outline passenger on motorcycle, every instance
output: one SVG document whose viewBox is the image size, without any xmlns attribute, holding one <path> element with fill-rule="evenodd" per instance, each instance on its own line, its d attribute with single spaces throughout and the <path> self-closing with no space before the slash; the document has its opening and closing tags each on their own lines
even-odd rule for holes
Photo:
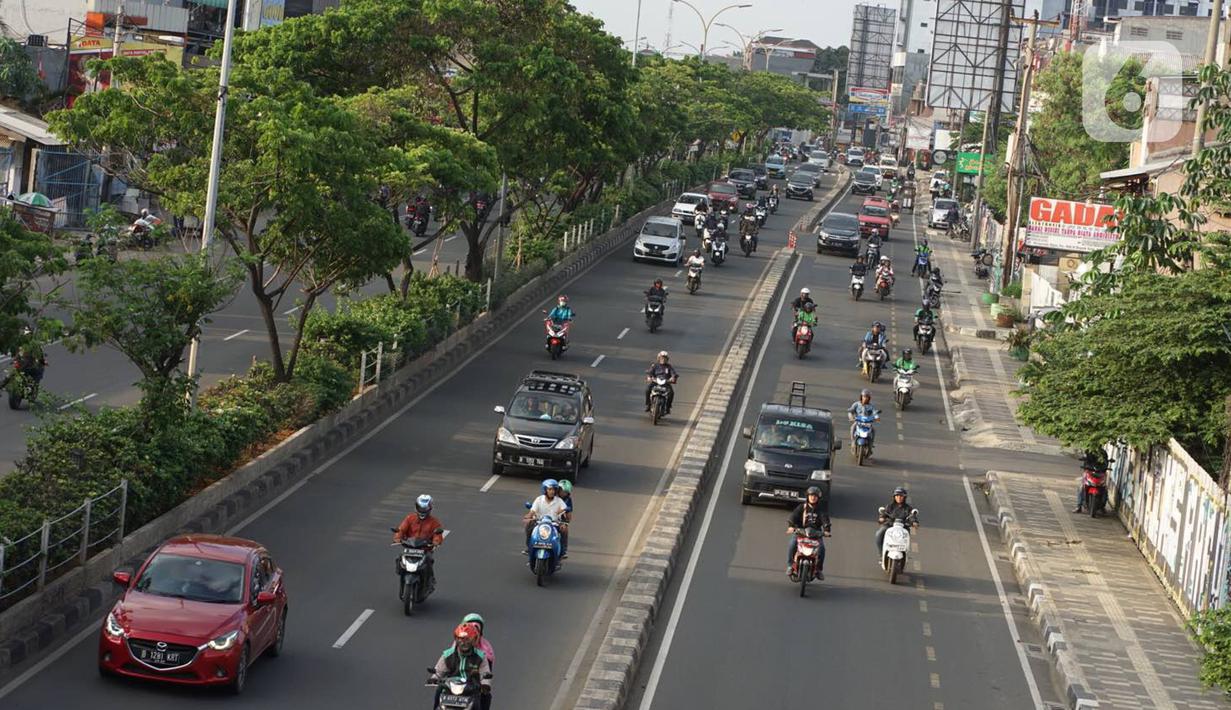
<svg viewBox="0 0 1231 710">
<path fill-rule="evenodd" d="M 665 350 L 659 352 L 655 363 L 646 371 L 647 383 L 645 391 L 645 411 L 650 412 L 650 396 L 657 377 L 667 377 L 667 412 L 670 413 L 674 396 L 673 384 L 678 381 L 678 374 L 674 367 L 669 363 L 669 353 Z"/>
<path fill-rule="evenodd" d="M 852 441 L 855 439 L 856 417 L 861 416 L 872 417 L 875 421 L 879 421 L 879 411 L 871 403 L 871 392 L 866 388 L 861 390 L 859 400 L 853 403 L 848 409 L 848 418 L 851 422 L 850 433 Z M 874 447 L 875 427 L 869 427 L 870 431 L 868 443 L 869 455 Z"/>
<path fill-rule="evenodd" d="M 561 559 L 567 557 L 568 537 L 568 505 L 560 495 L 560 483 L 554 479 L 545 479 L 541 485 L 541 495 L 536 498 L 523 519 L 525 523 L 525 536 L 528 543 L 532 529 L 539 519 L 545 516 L 549 516 L 557 522 L 561 538 Z"/>
<path fill-rule="evenodd" d="M 918 364 L 913 359 L 913 354 L 911 348 L 907 348 L 902 350 L 899 358 L 895 361 L 893 365 L 895 369 L 908 373 L 912 373 L 918 369 Z"/>
<path fill-rule="evenodd" d="M 891 259 L 887 256 L 881 256 L 876 271 L 876 279 L 878 282 L 883 279 L 891 286 L 894 284 L 894 273 L 891 264 Z"/>
<path fill-rule="evenodd" d="M 807 528 L 818 528 L 828 535 L 831 529 L 831 523 L 827 510 L 821 504 L 821 489 L 815 485 L 807 488 L 805 501 L 796 506 L 788 519 L 787 533 L 791 536 L 788 548 L 788 563 L 786 571 L 787 575 L 791 574 L 798 546 L 796 531 L 801 532 Z M 823 571 L 826 550 L 823 542 L 821 542 L 818 553 L 816 576 L 820 581 L 824 579 Z"/>
<path fill-rule="evenodd" d="M 567 295 L 561 294 L 558 298 L 557 305 L 549 312 L 548 317 L 555 325 L 559 326 L 566 322 L 570 322 L 575 318 L 575 313 L 569 305 L 569 301 Z"/>
<path fill-rule="evenodd" d="M 896 520 L 908 521 L 914 506 L 907 502 L 908 492 L 904 487 L 900 486 L 894 489 L 891 502 L 885 506 L 885 512 L 879 516 L 878 521 L 880 525 L 875 535 L 875 544 L 878 555 L 877 564 L 881 563 L 879 555 L 883 546 L 883 540 L 887 530 L 891 527 Z M 918 527 L 917 519 L 912 519 L 911 527 Z"/>
<path fill-rule="evenodd" d="M 665 316 L 665 300 L 668 294 L 663 284 L 662 279 L 655 279 L 651 287 L 645 293 L 647 301 L 657 301 L 663 304 L 663 312 Z M 648 306 L 645 310 L 648 312 Z"/>
<path fill-rule="evenodd" d="M 442 523 L 432 514 L 433 502 L 432 496 L 422 493 L 415 501 L 415 511 L 406 516 L 393 536 L 393 543 L 400 543 L 404 540 L 419 541 L 430 541 L 434 547 L 439 547 L 444 541 L 443 533 L 438 531 L 443 529 Z M 424 559 L 424 583 L 429 590 L 434 589 L 434 557 L 428 554 Z"/>
<path fill-rule="evenodd" d="M 454 631 L 454 643 L 443 651 L 435 666 L 434 673 L 438 679 L 456 678 L 464 676 L 469 682 L 480 686 L 483 696 L 491 693 L 490 664 L 486 654 L 477 646 L 482 636 L 476 623 L 464 623 L 457 626 Z M 435 703 L 437 706 L 444 686 L 438 686 Z"/>
<path fill-rule="evenodd" d="M 566 504 L 568 520 L 571 521 L 573 510 L 573 503 L 572 496 L 573 486 L 571 482 L 567 480 L 560 480 L 559 496 Z"/>
<path fill-rule="evenodd" d="M 462 623 L 475 625 L 479 633 L 478 648 L 486 657 L 490 671 L 494 673 L 494 650 L 485 633 L 485 621 L 479 613 L 470 613 L 463 618 Z M 490 710 L 491 704 L 491 691 L 489 682 L 488 692 L 483 694 L 480 699 L 480 710 Z"/>
<path fill-rule="evenodd" d="M 810 326 L 814 331 L 818 323 L 818 318 L 815 312 L 815 304 L 808 300 L 803 306 L 795 315 L 795 322 L 792 331 L 792 340 L 794 340 L 794 336 L 801 324 Z"/>
</svg>

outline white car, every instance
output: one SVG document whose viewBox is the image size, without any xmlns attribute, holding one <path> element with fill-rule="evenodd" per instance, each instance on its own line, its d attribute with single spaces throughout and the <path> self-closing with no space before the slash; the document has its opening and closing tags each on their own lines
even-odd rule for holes
<svg viewBox="0 0 1231 710">
<path fill-rule="evenodd" d="M 896 158 L 887 155 L 881 157 L 879 161 L 879 166 L 883 168 L 889 168 L 895 171 L 899 168 Z"/>
<path fill-rule="evenodd" d="M 683 260 L 686 248 L 686 241 L 681 221 L 677 218 L 652 216 L 647 219 L 635 240 L 633 257 L 635 261 L 652 261 L 670 264 L 678 264 Z"/>
<path fill-rule="evenodd" d="M 680 195 L 672 209 L 672 216 L 680 220 L 685 224 L 693 224 L 695 219 L 695 213 L 698 205 L 705 204 L 707 211 L 710 207 L 710 201 L 707 195 L 700 193 L 694 193 L 688 192 Z"/>
<path fill-rule="evenodd" d="M 847 162 L 848 166 L 852 165 L 853 161 L 857 162 L 856 167 L 862 166 L 864 162 L 864 158 L 865 154 L 863 149 L 854 147 L 847 150 Z"/>
<path fill-rule="evenodd" d="M 818 150 L 811 153 L 809 157 L 809 163 L 818 165 L 824 173 L 829 171 L 831 162 L 829 154 L 827 152 Z"/>
<path fill-rule="evenodd" d="M 928 226 L 932 228 L 944 229 L 949 227 L 949 212 L 952 207 L 960 207 L 956 200 L 948 198 L 942 198 L 936 200 L 933 204 L 928 216 Z"/>
<path fill-rule="evenodd" d="M 871 175 L 875 178 L 876 188 L 878 190 L 882 189 L 883 179 L 883 173 L 880 168 L 873 166 L 865 166 L 860 168 L 860 172 L 866 173 Z"/>
</svg>

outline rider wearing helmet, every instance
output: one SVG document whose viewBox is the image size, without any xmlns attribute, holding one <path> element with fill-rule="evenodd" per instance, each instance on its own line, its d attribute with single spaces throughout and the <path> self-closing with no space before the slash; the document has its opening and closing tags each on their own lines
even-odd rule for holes
<svg viewBox="0 0 1231 710">
<path fill-rule="evenodd" d="M 465 677 L 468 683 L 480 686 L 482 694 L 486 695 L 491 692 L 490 665 L 485 653 L 478 647 L 481 639 L 481 633 L 476 623 L 462 623 L 455 628 L 453 635 L 454 643 L 443 651 L 434 668 L 434 676 L 438 679 Z M 436 707 L 439 705 L 439 698 L 444 687 L 437 685 Z"/>
<path fill-rule="evenodd" d="M 823 506 L 821 500 L 821 489 L 816 486 L 811 486 L 806 490 L 805 501 L 796 506 L 788 520 L 787 533 L 791 535 L 788 551 L 788 565 L 786 571 L 788 575 L 792 574 L 797 548 L 797 540 L 794 534 L 798 531 L 802 532 L 807 528 L 821 528 L 827 535 L 830 531 L 831 525 L 827 509 L 827 501 Z M 818 551 L 817 570 L 817 578 L 823 580 L 823 569 L 825 557 L 825 547 L 822 541 Z"/>
<path fill-rule="evenodd" d="M 554 324 L 558 325 L 574 320 L 575 314 L 569 305 L 569 298 L 564 294 L 560 294 L 558 298 L 557 305 L 549 312 L 548 317 Z"/>
<path fill-rule="evenodd" d="M 696 268 L 700 270 L 704 268 L 705 262 L 702 250 L 699 246 L 694 251 L 692 255 L 686 260 L 686 265 L 689 269 Z"/>
<path fill-rule="evenodd" d="M 422 493 L 415 501 L 415 511 L 407 515 L 393 535 L 393 543 L 399 543 L 404 540 L 419 541 L 429 541 L 433 547 L 439 547 L 444 540 L 442 523 L 432 514 L 433 502 L 432 496 Z M 424 557 L 424 580 L 429 590 L 434 588 L 434 558 L 430 554 Z"/>
<path fill-rule="evenodd" d="M 644 312 L 648 313 L 648 301 L 655 301 L 663 304 L 663 310 L 665 315 L 665 300 L 668 293 L 664 286 L 661 278 L 655 279 L 651 287 L 644 292 L 647 300 L 647 306 Z"/>
<path fill-rule="evenodd" d="M 814 302 L 810 294 L 810 289 L 806 287 L 801 289 L 800 294 L 792 303 L 792 309 L 795 311 L 800 311 L 805 303 L 814 303 Z"/>
<path fill-rule="evenodd" d="M 483 653 L 487 660 L 489 667 L 494 670 L 494 651 L 485 633 L 485 622 L 482 616 L 477 613 L 470 613 L 463 618 L 462 624 L 471 624 L 477 627 L 479 634 L 478 649 Z M 489 710 L 491 703 L 490 686 L 488 692 L 482 695 L 480 702 L 480 710 Z"/>
<path fill-rule="evenodd" d="M 792 332 L 792 338 L 801 324 L 806 324 L 815 330 L 818 320 L 817 314 L 815 312 L 815 303 L 809 301 L 804 303 L 802 309 L 796 312 L 795 321 Z"/>
<path fill-rule="evenodd" d="M 848 418 L 851 422 L 850 433 L 851 439 L 854 440 L 856 423 L 856 418 L 860 416 L 868 417 L 872 417 L 874 421 L 879 421 L 879 416 L 880 412 L 871 404 L 871 391 L 865 388 L 861 390 L 859 400 L 853 403 L 848 409 Z M 873 449 L 875 434 L 875 427 L 870 427 L 868 443 L 869 452 Z"/>
<path fill-rule="evenodd" d="M 865 353 L 869 350 L 885 350 L 887 347 L 887 337 L 883 323 L 879 321 L 874 321 L 870 329 L 861 342 L 857 366 L 862 367 Z"/>
<path fill-rule="evenodd" d="M 886 255 L 882 255 L 879 260 L 879 264 L 876 270 L 876 277 L 878 282 L 883 279 L 891 286 L 894 284 L 894 273 L 892 267 L 890 258 Z"/>
<path fill-rule="evenodd" d="M 678 381 L 678 373 L 669 362 L 669 353 L 664 350 L 658 353 L 655 363 L 646 371 L 647 383 L 645 391 L 645 411 L 650 411 L 650 396 L 656 378 L 661 377 L 667 378 L 667 413 L 671 411 L 674 395 L 673 384 Z"/>
<path fill-rule="evenodd" d="M 886 530 L 893 525 L 895 520 L 912 521 L 913 526 L 918 526 L 917 518 L 912 517 L 913 506 L 907 502 L 908 493 L 906 488 L 899 486 L 893 490 L 892 501 L 885 508 L 883 513 L 879 517 L 880 526 L 876 533 L 875 539 L 878 556 L 878 564 L 880 563 L 879 554 L 882 549 L 883 540 Z"/>
<path fill-rule="evenodd" d="M 913 361 L 913 353 L 910 348 L 906 348 L 901 351 L 901 355 L 894 363 L 894 368 L 905 373 L 912 373 L 918 368 L 918 364 Z"/>
<path fill-rule="evenodd" d="M 573 501 L 572 499 L 573 485 L 570 481 L 561 479 L 560 482 L 559 496 L 565 503 L 567 508 L 566 515 L 566 521 L 571 522 L 571 518 L 573 510 Z"/>
<path fill-rule="evenodd" d="M 567 557 L 568 532 L 567 523 L 568 504 L 560 496 L 560 483 L 554 479 L 545 479 L 541 485 L 542 494 L 534 500 L 524 517 L 527 545 L 530 538 L 531 531 L 537 521 L 544 517 L 549 516 L 558 523 L 561 537 L 561 557 Z"/>
</svg>

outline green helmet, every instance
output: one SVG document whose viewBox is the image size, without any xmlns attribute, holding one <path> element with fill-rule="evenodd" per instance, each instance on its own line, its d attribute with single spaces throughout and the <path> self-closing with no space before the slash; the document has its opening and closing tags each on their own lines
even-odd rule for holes
<svg viewBox="0 0 1231 710">
<path fill-rule="evenodd" d="M 464 624 L 469 623 L 473 623 L 477 624 L 481 633 L 483 633 L 485 625 L 483 617 L 477 613 L 470 613 L 463 618 L 462 623 Z"/>
<path fill-rule="evenodd" d="M 562 494 L 566 496 L 571 496 L 573 486 L 571 482 L 567 480 L 560 480 L 560 489 Z"/>
</svg>

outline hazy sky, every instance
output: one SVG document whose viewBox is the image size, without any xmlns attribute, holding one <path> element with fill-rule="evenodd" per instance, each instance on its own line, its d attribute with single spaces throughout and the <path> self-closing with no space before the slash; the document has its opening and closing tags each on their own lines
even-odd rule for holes
<svg viewBox="0 0 1231 710">
<path fill-rule="evenodd" d="M 689 0 L 708 19 L 715 11 L 732 4 L 752 4 L 750 8 L 733 9 L 723 13 L 710 30 L 707 46 L 722 54 L 730 54 L 730 46 L 719 46 L 726 42 L 740 44 L 738 37 L 732 30 L 716 25 L 721 22 L 732 25 L 749 38 L 762 30 L 782 28 L 776 35 L 811 40 L 821 47 L 843 45 L 849 41 L 854 5 L 862 1 L 876 4 L 875 0 Z M 668 6 L 675 5 L 671 33 L 672 45 L 684 41 L 698 46 L 702 35 L 701 20 L 688 6 L 668 0 L 641 0 L 641 34 L 654 49 L 663 49 L 668 26 Z M 571 0 L 579 11 L 596 16 L 605 23 L 607 31 L 624 39 L 630 48 L 634 32 L 638 0 Z M 897 1 L 881 0 L 884 5 L 897 9 Z M 675 51 L 688 52 L 686 47 L 677 47 Z"/>
</svg>

